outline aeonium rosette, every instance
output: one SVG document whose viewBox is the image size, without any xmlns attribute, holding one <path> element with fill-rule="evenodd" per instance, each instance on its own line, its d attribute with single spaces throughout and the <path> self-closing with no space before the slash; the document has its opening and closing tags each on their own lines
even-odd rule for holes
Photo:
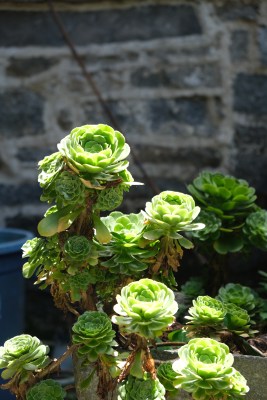
<svg viewBox="0 0 267 400">
<path fill-rule="evenodd" d="M 188 248 L 192 248 L 192 243 L 177 232 L 184 231 L 190 231 L 202 229 L 205 225 L 201 223 L 193 223 L 193 222 L 200 212 L 200 208 L 196 206 L 194 200 L 190 195 L 178 192 L 170 191 L 164 191 L 158 195 L 154 196 L 151 201 L 146 203 L 145 216 L 148 221 L 146 230 L 144 234 L 144 237 L 149 240 L 154 240 L 164 236 L 178 240 L 181 246 Z"/>
<path fill-rule="evenodd" d="M 147 269 L 150 261 L 157 252 L 158 250 L 156 243 L 147 243 L 147 246 L 140 245 L 140 241 L 144 227 L 144 217 L 142 213 L 134 214 L 124 214 L 118 211 L 114 211 L 109 216 L 101 218 L 101 220 L 108 229 L 111 234 L 112 238 L 110 242 L 100 254 L 108 259 L 102 262 L 101 264 L 109 269 L 110 272 L 128 275 L 136 274 Z"/>
<path fill-rule="evenodd" d="M 133 282 L 122 288 L 121 294 L 116 296 L 117 303 L 114 307 L 114 311 L 119 315 L 112 316 L 112 322 L 118 324 L 123 333 L 129 334 L 134 333 L 147 339 L 154 339 L 160 336 L 166 328 L 174 322 L 174 316 L 178 309 L 178 305 L 174 298 L 174 293 L 165 284 L 146 278 Z"/>
<path fill-rule="evenodd" d="M 120 178 L 120 174 L 128 167 L 128 161 L 124 160 L 130 154 L 130 148 L 125 142 L 124 136 L 119 132 L 107 125 L 100 124 L 98 125 L 86 125 L 73 129 L 69 135 L 62 139 L 58 146 L 59 151 L 69 167 L 83 178 L 86 186 L 93 187 L 98 187 L 101 181 L 112 181 Z"/>
<path fill-rule="evenodd" d="M 182 346 L 178 351 L 179 359 L 173 363 L 173 369 L 178 374 L 174 382 L 174 386 L 185 390 L 189 392 L 195 400 L 226 399 L 232 399 L 233 382 L 235 382 L 235 395 L 244 395 L 249 390 L 242 375 L 240 373 L 239 385 L 237 384 L 238 376 L 237 371 L 232 367 L 234 360 L 233 356 L 230 352 L 228 346 L 213 339 L 207 338 L 197 338 L 189 341 L 187 345 Z"/>
<path fill-rule="evenodd" d="M 61 384 L 56 381 L 52 379 L 48 379 L 41 381 L 29 389 L 26 394 L 26 400 L 64 400 L 67 394 L 65 390 L 62 388 Z"/>
<path fill-rule="evenodd" d="M 26 379 L 30 371 L 34 371 L 38 369 L 43 368 L 49 364 L 50 360 L 47 355 L 49 351 L 49 347 L 45 345 L 36 337 L 27 334 L 23 334 L 14 337 L 6 341 L 3 346 L 0 347 L 0 369 L 5 368 L 1 375 L 3 379 L 7 379 L 12 378 L 15 374 L 19 373 L 22 379 Z"/>
<path fill-rule="evenodd" d="M 146 375 L 144 379 L 139 379 L 131 375 L 130 374 L 123 383 L 119 385 L 118 390 L 118 400 L 165 400 L 165 389 L 158 379 L 153 379 Z"/>
</svg>

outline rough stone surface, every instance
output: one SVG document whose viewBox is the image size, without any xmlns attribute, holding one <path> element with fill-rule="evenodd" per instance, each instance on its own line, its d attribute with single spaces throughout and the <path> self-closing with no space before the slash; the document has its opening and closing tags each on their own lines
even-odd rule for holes
<svg viewBox="0 0 267 400">
<path fill-rule="evenodd" d="M 236 111 L 246 113 L 258 115 L 262 115 L 266 114 L 267 94 L 267 75 L 259 74 L 256 75 L 244 74 L 243 73 L 238 75 L 235 81 L 234 86 L 234 108 Z"/>
<path fill-rule="evenodd" d="M 37 184 L 30 184 L 26 183 L 24 184 L 20 184 L 15 186 L 8 184 L 5 185 L 3 184 L 0 185 L 0 204 L 3 205 L 9 204 L 7 205 L 12 206 L 28 203 L 32 204 L 33 203 L 40 203 L 40 198 L 41 192 Z"/>
<path fill-rule="evenodd" d="M 248 56 L 248 48 L 249 42 L 248 44 L 249 36 L 248 31 L 244 30 L 237 30 L 231 33 L 231 45 L 230 50 L 231 60 L 235 62 L 238 62 L 246 60 Z"/>
<path fill-rule="evenodd" d="M 251 21 L 256 20 L 258 15 L 259 9 L 259 2 L 255 1 L 248 2 L 252 4 L 242 4 L 244 3 L 240 1 L 234 2 L 236 1 L 230 1 L 228 2 L 222 2 L 225 4 L 219 5 L 216 7 L 218 15 L 224 20 L 244 20 Z"/>
<path fill-rule="evenodd" d="M 154 38 L 165 37 L 185 36 L 201 33 L 201 29 L 194 10 L 191 6 L 183 5 L 172 6 L 172 5 L 156 5 L 150 6 L 135 7 L 119 10 L 115 9 L 77 13 L 60 13 L 63 22 L 70 34 L 76 45 L 84 45 L 92 43 L 103 43 L 118 42 L 132 40 L 146 40 Z M 19 12 L 3 11 L 0 15 L 0 46 L 26 46 L 33 45 L 54 46 L 63 45 L 63 40 L 52 20 L 50 14 L 46 12 Z M 18 22 L 13 25 L 14 18 Z M 153 12 L 153 18 L 150 17 Z M 9 28 L 12 24 L 12 30 Z"/>
<path fill-rule="evenodd" d="M 29 77 L 46 71 L 52 66 L 56 64 L 57 60 L 56 59 L 41 57 L 23 58 L 11 57 L 10 61 L 6 71 L 8 76 L 12 76 L 21 78 L 22 77 Z"/>
<path fill-rule="evenodd" d="M 42 97 L 36 93 L 22 89 L 13 89 L 15 90 L 10 90 L 0 93 L 0 111 L 1 109 L 0 117 L 1 135 L 5 137 L 17 137 L 44 134 L 43 115 L 43 107 L 44 101 Z"/>
<path fill-rule="evenodd" d="M 265 66 L 267 66 L 267 26 L 265 26 L 259 28 L 259 37 L 258 39 L 259 41 L 260 55 L 262 63 Z"/>
</svg>

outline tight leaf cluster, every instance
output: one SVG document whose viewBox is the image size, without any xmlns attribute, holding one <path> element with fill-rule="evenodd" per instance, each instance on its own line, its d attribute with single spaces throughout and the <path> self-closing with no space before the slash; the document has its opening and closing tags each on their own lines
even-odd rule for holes
<svg viewBox="0 0 267 400">
<path fill-rule="evenodd" d="M 64 400 L 66 396 L 66 392 L 59 383 L 52 379 L 47 379 L 38 383 L 32 387 L 28 390 L 26 396 L 26 400 Z"/>
</svg>

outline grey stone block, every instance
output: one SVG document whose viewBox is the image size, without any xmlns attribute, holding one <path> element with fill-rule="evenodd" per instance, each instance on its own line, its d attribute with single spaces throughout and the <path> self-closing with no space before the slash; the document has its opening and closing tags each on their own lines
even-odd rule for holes
<svg viewBox="0 0 267 400">
<path fill-rule="evenodd" d="M 265 115 L 267 107 L 267 75 L 260 74 L 256 75 L 245 74 L 241 73 L 236 78 L 234 85 L 234 110 L 240 112 L 258 115 Z"/>
<path fill-rule="evenodd" d="M 37 184 L 23 183 L 25 184 L 21 183 L 17 185 L 7 184 L 0 184 L 0 205 L 15 206 L 25 204 L 40 204 L 40 200 L 41 190 Z"/>
<path fill-rule="evenodd" d="M 249 38 L 248 31 L 244 30 L 237 30 L 232 32 L 231 37 L 231 42 L 230 51 L 231 59 L 233 62 L 237 62 L 246 60 L 248 55 L 248 40 Z"/>
<path fill-rule="evenodd" d="M 265 26 L 259 28 L 259 32 L 258 36 L 260 52 L 262 64 L 265 66 L 267 66 L 267 27 Z"/>
<path fill-rule="evenodd" d="M 196 34 L 201 34 L 202 30 L 196 14 L 194 8 L 188 5 L 146 5 L 122 9 L 118 9 L 100 10 L 88 12 L 60 12 L 59 14 L 66 28 L 75 44 L 80 45 L 87 45 L 93 43 L 99 43 L 122 42 L 132 40 L 147 40 L 155 38 L 168 37 L 184 36 Z M 5 47 L 12 46 L 18 47 L 32 45 L 55 46 L 62 46 L 64 42 L 49 12 L 1 11 L 0 18 L 0 45 Z"/>
<path fill-rule="evenodd" d="M 255 156 L 258 155 L 262 155 L 267 153 L 267 131 L 266 127 L 262 126 L 250 126 L 236 125 L 235 130 L 234 143 L 238 151 L 244 153 L 250 154 Z"/>
<path fill-rule="evenodd" d="M 23 89 L 11 89 L 4 92 L 0 93 L 0 111 L 1 109 L 0 117 L 1 135 L 5 137 L 17 137 L 44 134 L 43 115 L 44 99 L 39 94 Z"/>
<path fill-rule="evenodd" d="M 260 2 L 251 0 L 248 5 L 241 2 L 228 1 L 222 2 L 223 4 L 216 6 L 217 15 L 222 19 L 227 21 L 240 20 L 253 21 L 257 19 L 260 5 Z"/>
<path fill-rule="evenodd" d="M 131 76 L 131 83 L 138 87 L 154 87 L 179 88 L 196 88 L 203 87 L 208 88 L 217 87 L 221 85 L 220 67 L 214 63 L 210 64 L 205 64 L 194 65 L 186 64 L 180 65 L 173 68 L 167 67 L 161 67 L 156 70 L 155 68 L 142 67 L 133 72 Z"/>
<path fill-rule="evenodd" d="M 58 60 L 54 58 L 36 57 L 23 58 L 11 57 L 9 61 L 9 64 L 6 70 L 7 76 L 20 77 L 28 77 L 44 72 L 52 66 L 56 64 Z"/>
</svg>

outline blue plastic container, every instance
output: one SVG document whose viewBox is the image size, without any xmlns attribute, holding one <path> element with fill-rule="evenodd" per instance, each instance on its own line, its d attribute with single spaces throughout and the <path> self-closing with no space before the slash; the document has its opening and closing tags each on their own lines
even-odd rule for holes
<svg viewBox="0 0 267 400">
<path fill-rule="evenodd" d="M 33 234 L 31 232 L 24 230 L 8 228 L 2 228 L 0 231 L 0 346 L 2 346 L 6 340 L 12 337 L 23 333 L 24 325 L 24 279 L 22 275 L 22 266 L 23 264 L 21 247 L 27 240 L 32 238 Z M 5 391 L 0 390 L 0 400 L 12 400 L 16 398 Z"/>
</svg>

